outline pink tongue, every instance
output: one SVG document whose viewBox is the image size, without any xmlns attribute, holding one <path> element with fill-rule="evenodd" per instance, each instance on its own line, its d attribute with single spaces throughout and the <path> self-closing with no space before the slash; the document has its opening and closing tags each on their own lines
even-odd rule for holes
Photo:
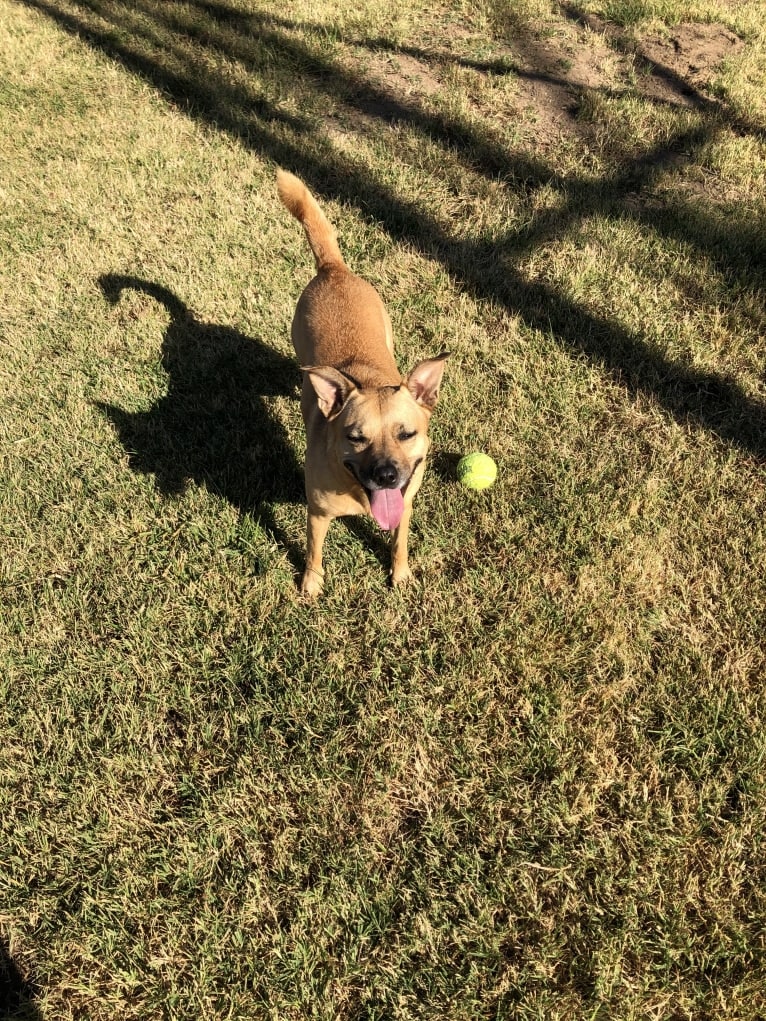
<svg viewBox="0 0 766 1021">
<path fill-rule="evenodd" d="M 393 530 L 399 525 L 403 512 L 403 497 L 400 489 L 383 489 L 369 492 L 371 512 L 378 525 L 384 530 Z"/>
</svg>

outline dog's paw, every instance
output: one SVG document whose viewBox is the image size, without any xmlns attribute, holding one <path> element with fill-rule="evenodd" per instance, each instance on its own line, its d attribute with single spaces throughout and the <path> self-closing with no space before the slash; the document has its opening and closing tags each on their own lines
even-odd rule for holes
<svg viewBox="0 0 766 1021">
<path fill-rule="evenodd" d="M 324 573 L 313 569 L 306 569 L 301 582 L 300 591 L 304 597 L 312 599 L 320 595 L 323 589 L 324 583 Z"/>
<path fill-rule="evenodd" d="M 410 567 L 405 565 L 403 568 L 392 569 L 390 576 L 390 580 L 393 587 L 398 587 L 406 585 L 412 581 L 414 577 Z"/>
</svg>

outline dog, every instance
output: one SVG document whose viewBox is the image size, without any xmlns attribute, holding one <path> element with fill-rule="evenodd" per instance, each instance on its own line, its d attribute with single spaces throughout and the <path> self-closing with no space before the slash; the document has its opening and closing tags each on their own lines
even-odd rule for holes
<svg viewBox="0 0 766 1021">
<path fill-rule="evenodd" d="M 306 563 L 300 590 L 307 597 L 316 597 L 324 587 L 323 544 L 333 518 L 348 515 L 371 515 L 381 529 L 392 532 L 390 581 L 397 586 L 412 578 L 408 560 L 408 536 L 414 498 L 422 483 L 429 444 L 427 430 L 438 396 L 448 352 L 418 363 L 404 379 L 395 364 L 391 320 L 375 287 L 350 271 L 342 259 L 335 230 L 306 186 L 293 175 L 281 169 L 277 173 L 277 190 L 282 203 L 304 228 L 316 263 L 316 274 L 300 295 L 292 324 L 292 342 L 304 375 L 301 404 L 307 437 L 305 480 L 308 509 Z"/>
</svg>

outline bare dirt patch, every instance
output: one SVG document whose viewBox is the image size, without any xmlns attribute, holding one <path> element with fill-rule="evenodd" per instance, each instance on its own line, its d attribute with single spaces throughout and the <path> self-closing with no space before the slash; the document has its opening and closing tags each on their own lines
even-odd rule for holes
<svg viewBox="0 0 766 1021">
<path fill-rule="evenodd" d="M 516 50 L 519 67 L 518 107 L 534 131 L 536 144 L 544 144 L 558 141 L 562 136 L 587 133 L 588 127 L 576 119 L 580 96 L 584 90 L 610 88 L 618 68 L 619 59 L 600 34 L 577 26 L 567 26 L 566 30 L 554 37 L 542 38 L 528 37 L 519 39 Z"/>
<path fill-rule="evenodd" d="M 592 125 L 578 115 L 584 92 L 634 92 L 654 102 L 702 110 L 710 105 L 710 86 L 721 63 L 743 49 L 743 40 L 722 24 L 682 24 L 668 30 L 640 35 L 593 16 L 573 13 L 550 34 L 520 27 L 511 41 L 493 40 L 491 59 L 473 59 L 478 39 L 467 32 L 458 39 L 435 26 L 418 47 L 386 45 L 384 40 L 356 41 L 366 84 L 342 112 L 335 109 L 327 119 L 330 136 L 363 130 L 370 119 L 396 121 L 411 116 L 413 110 L 426 110 L 449 90 L 451 68 L 471 69 L 479 74 L 512 75 L 516 86 L 505 110 L 497 110 L 498 116 L 512 117 L 523 133 L 533 135 L 536 148 L 556 144 L 566 137 L 591 135 Z M 360 70 L 349 66 L 348 73 Z"/>
<path fill-rule="evenodd" d="M 636 49 L 636 56 L 644 62 L 649 72 L 644 79 L 644 93 L 652 98 L 688 105 L 696 105 L 700 98 L 700 93 L 708 88 L 715 73 L 724 60 L 739 52 L 744 44 L 738 36 L 720 24 L 685 24 L 677 26 L 668 36 L 656 34 L 644 37 Z"/>
<path fill-rule="evenodd" d="M 397 53 L 388 57 L 380 70 L 380 82 L 385 91 L 395 94 L 403 91 L 404 95 L 427 96 L 435 94 L 442 86 L 442 81 L 431 66 L 420 59 L 407 53 Z"/>
<path fill-rule="evenodd" d="M 534 119 L 537 135 L 543 141 L 568 133 L 582 133 L 584 129 L 575 119 L 579 96 L 586 90 L 635 90 L 649 100 L 678 106 L 704 108 L 710 104 L 708 92 L 717 71 L 725 60 L 739 53 L 745 44 L 736 34 L 721 24 L 680 24 L 668 32 L 629 36 L 621 29 L 593 16 L 573 19 L 569 31 L 551 39 L 520 41 L 516 51 L 521 62 L 519 97 L 527 114 Z"/>
</svg>

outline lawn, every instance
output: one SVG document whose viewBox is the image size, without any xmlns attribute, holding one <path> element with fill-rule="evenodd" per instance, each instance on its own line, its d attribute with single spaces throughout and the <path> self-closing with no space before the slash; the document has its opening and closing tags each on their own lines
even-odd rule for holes
<svg viewBox="0 0 766 1021">
<path fill-rule="evenodd" d="M 766 1016 L 766 38 L 762 0 L 447 0 L 294 0 L 0 0 L 0 1017 L 27 1021 L 189 1019 L 524 1021 L 755 1021 Z M 446 348 L 452 352 L 431 430 L 434 451 L 412 522 L 412 586 L 388 588 L 386 539 L 369 520 L 336 521 L 326 542 L 326 593 L 313 603 L 299 597 L 305 526 L 300 376 L 288 339 L 293 307 L 313 268 L 304 236 L 275 195 L 278 165 L 303 177 L 336 225 L 347 263 L 378 286 L 392 315 L 401 370 Z M 456 483 L 455 460 L 469 450 L 486 450 L 500 465 L 497 485 L 479 494 Z"/>
</svg>

